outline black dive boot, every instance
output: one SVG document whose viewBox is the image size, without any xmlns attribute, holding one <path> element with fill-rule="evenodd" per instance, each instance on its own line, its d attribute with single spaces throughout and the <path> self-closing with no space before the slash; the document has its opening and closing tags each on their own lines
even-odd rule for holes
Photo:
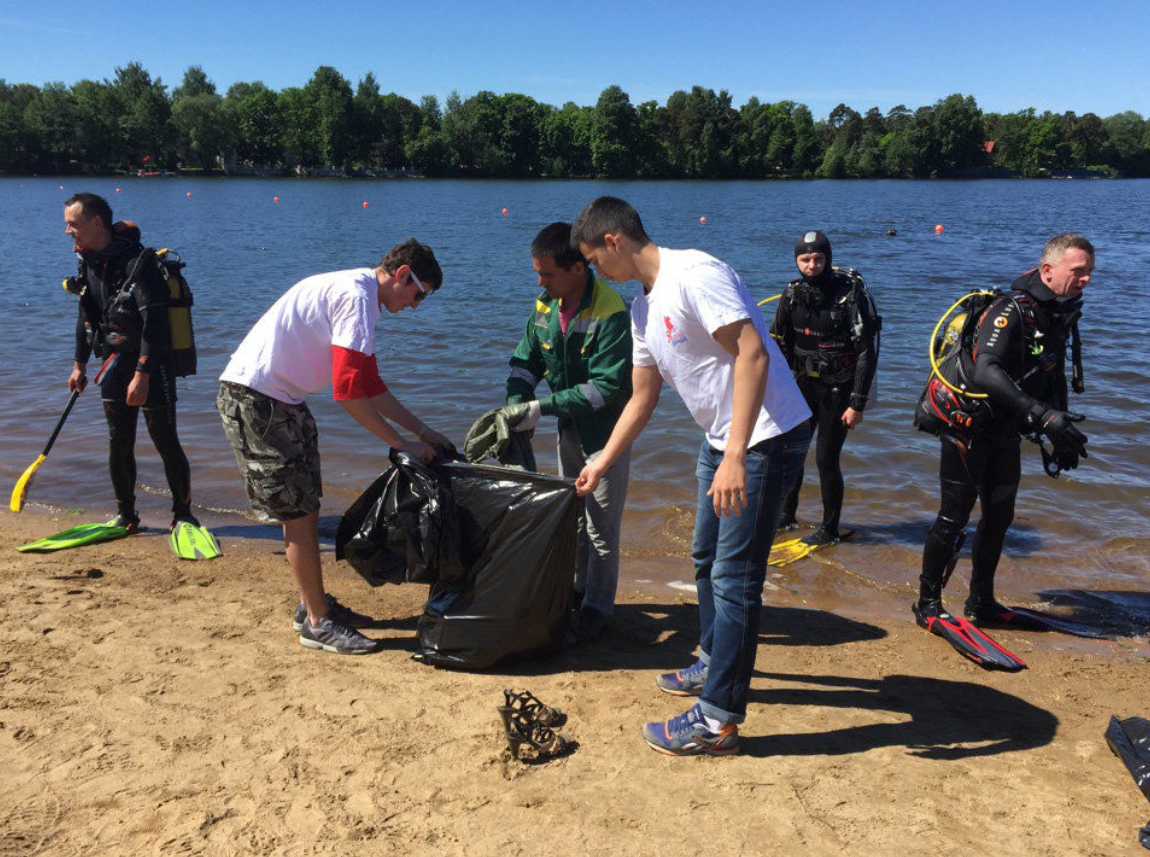
<svg viewBox="0 0 1150 857">
<path fill-rule="evenodd" d="M 840 535 L 835 531 L 829 530 L 825 526 L 821 526 L 808 536 L 802 539 L 802 542 L 813 547 L 818 547 L 839 544 L 841 540 Z"/>
<path fill-rule="evenodd" d="M 128 511 L 119 511 L 116 517 L 109 523 L 113 525 L 124 527 L 130 536 L 137 533 L 142 529 L 140 519 L 133 509 Z"/>
</svg>

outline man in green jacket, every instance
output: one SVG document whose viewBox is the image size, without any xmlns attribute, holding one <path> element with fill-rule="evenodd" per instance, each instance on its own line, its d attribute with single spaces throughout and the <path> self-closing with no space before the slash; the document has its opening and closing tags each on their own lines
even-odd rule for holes
<svg viewBox="0 0 1150 857">
<path fill-rule="evenodd" d="M 511 359 L 511 372 L 507 381 L 507 416 L 513 431 L 531 431 L 543 414 L 559 418 L 558 456 L 560 476 L 574 479 L 602 450 L 631 394 L 632 348 L 629 311 L 617 292 L 593 274 L 580 252 L 570 246 L 570 223 L 556 222 L 541 230 L 531 245 L 532 262 L 544 293 L 538 296 L 524 334 Z M 580 644 L 595 640 L 613 611 L 618 579 L 620 530 L 629 474 L 629 450 L 609 468 L 596 490 L 589 496 L 579 522 L 579 541 L 574 584 L 583 599 L 569 642 Z M 552 394 L 537 400 L 535 387 L 545 378 Z"/>
</svg>

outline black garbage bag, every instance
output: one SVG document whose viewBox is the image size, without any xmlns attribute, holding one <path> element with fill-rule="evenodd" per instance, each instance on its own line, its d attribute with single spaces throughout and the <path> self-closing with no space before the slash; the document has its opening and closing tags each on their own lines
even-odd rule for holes
<svg viewBox="0 0 1150 857">
<path fill-rule="evenodd" d="M 432 588 L 419 623 L 417 659 L 433 665 L 466 669 L 484 669 L 505 658 L 546 652 L 558 647 L 566 636 L 577 541 L 577 516 L 580 504 L 572 481 L 498 466 L 448 462 L 422 465 L 407 456 L 392 454 L 393 467 L 374 482 L 343 516 L 337 537 L 337 558 L 344 558 L 370 583 L 430 582 Z"/>
<path fill-rule="evenodd" d="M 1145 797 L 1150 801 L 1150 720 L 1139 717 L 1133 717 L 1122 720 L 1112 716 L 1105 734 L 1107 744 L 1126 766 Z M 1139 841 L 1145 848 L 1150 849 L 1150 822 L 1139 832 Z"/>
<path fill-rule="evenodd" d="M 464 586 L 446 580 L 434 584 L 418 628 L 418 660 L 439 666 L 480 670 L 508 657 L 542 653 L 556 649 L 564 640 L 570 618 L 569 603 L 576 557 L 578 500 L 573 481 L 496 466 L 453 463 L 437 466 L 436 471 L 447 480 L 457 511 L 461 538 L 460 553 L 468 572 Z"/>
<path fill-rule="evenodd" d="M 388 454 L 393 466 L 383 474 L 354 502 L 341 519 L 336 538 L 336 559 L 344 559 L 373 586 L 402 582 L 459 584 L 467 575 L 459 554 L 460 536 L 455 506 L 445 485 L 434 469 L 394 449 Z"/>
</svg>

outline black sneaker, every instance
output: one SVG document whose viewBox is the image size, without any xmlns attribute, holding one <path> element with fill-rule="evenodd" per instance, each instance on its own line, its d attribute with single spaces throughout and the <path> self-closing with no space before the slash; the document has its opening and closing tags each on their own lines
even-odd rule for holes
<svg viewBox="0 0 1150 857">
<path fill-rule="evenodd" d="M 325 598 L 329 611 L 326 615 L 336 622 L 353 629 L 368 628 L 375 624 L 375 620 L 369 616 L 357 613 L 341 603 L 331 593 L 325 593 Z M 293 616 L 292 628 L 296 631 L 302 631 L 307 620 L 307 613 L 305 605 L 301 602 L 296 606 Z"/>
<path fill-rule="evenodd" d="M 597 609 L 589 606 L 585 606 L 580 610 L 568 636 L 566 645 L 584 645 L 594 642 L 601 634 L 608 620 L 608 616 Z"/>
<path fill-rule="evenodd" d="M 332 620 L 326 615 L 320 619 L 318 624 L 313 626 L 310 622 L 305 622 L 299 637 L 300 644 L 305 647 L 340 654 L 358 655 L 372 653 L 378 650 L 379 645 L 377 641 L 369 639 L 355 630 Z"/>
</svg>

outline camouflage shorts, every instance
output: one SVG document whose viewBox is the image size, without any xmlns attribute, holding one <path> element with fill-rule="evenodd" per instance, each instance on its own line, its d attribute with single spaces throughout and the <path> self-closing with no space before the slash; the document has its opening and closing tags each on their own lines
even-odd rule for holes
<svg viewBox="0 0 1150 857">
<path fill-rule="evenodd" d="M 252 508 L 262 520 L 283 522 L 318 511 L 322 494 L 317 426 L 305 403 L 294 405 L 279 401 L 242 385 L 224 382 L 220 387 L 216 402 L 226 435 L 234 450 Z"/>
</svg>

